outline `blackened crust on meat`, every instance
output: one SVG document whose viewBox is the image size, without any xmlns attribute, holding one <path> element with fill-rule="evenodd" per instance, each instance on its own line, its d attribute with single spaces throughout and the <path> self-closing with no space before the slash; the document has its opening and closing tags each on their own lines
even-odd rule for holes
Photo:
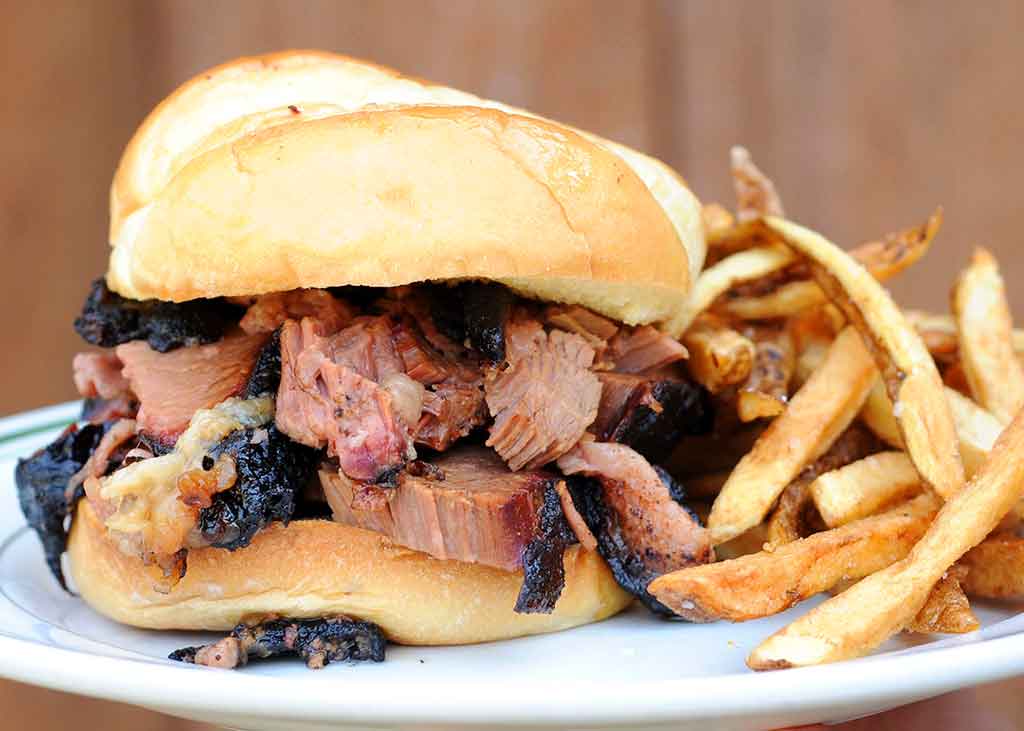
<svg viewBox="0 0 1024 731">
<path fill-rule="evenodd" d="M 262 659 L 282 655 L 298 655 L 312 669 L 319 669 L 333 662 L 384 661 L 387 641 L 377 624 L 343 617 L 309 620 L 271 620 L 252 626 L 241 624 L 235 627 L 230 636 L 212 645 L 182 648 L 170 654 L 168 659 L 225 668 L 243 666 L 252 658 Z"/>
<path fill-rule="evenodd" d="M 702 387 L 689 381 L 677 380 L 658 380 L 636 389 L 628 402 L 621 419 L 602 439 L 628 445 L 652 462 L 664 461 L 684 436 L 695 436 L 709 433 L 714 426 L 714 409 L 710 393 Z"/>
<path fill-rule="evenodd" d="M 509 318 L 515 295 L 504 286 L 493 283 L 471 282 L 462 285 L 465 329 L 470 344 L 486 361 L 499 362 L 505 360 L 505 326 Z"/>
<path fill-rule="evenodd" d="M 446 336 L 459 343 L 466 342 L 486 360 L 492 362 L 499 362 L 505 359 L 505 326 L 517 297 L 509 289 L 497 283 L 475 282 L 466 282 L 453 287 L 434 285 L 430 289 L 431 316 L 437 329 Z"/>
<path fill-rule="evenodd" d="M 280 348 L 281 330 L 279 327 L 260 351 L 244 391 L 244 398 L 253 398 L 265 394 L 276 394 L 281 381 L 281 355 Z"/>
<path fill-rule="evenodd" d="M 238 322 L 244 311 L 221 298 L 175 303 L 156 300 L 137 301 L 124 298 L 108 289 L 104 279 L 100 278 L 94 281 L 79 317 L 74 322 L 75 331 L 88 343 L 103 347 L 112 347 L 134 340 L 146 340 L 155 351 L 166 352 L 184 346 L 192 346 L 214 342 L 220 339 L 231 324 Z"/>
<path fill-rule="evenodd" d="M 513 611 L 519 613 L 552 613 L 565 585 L 564 552 L 571 545 L 576 542 L 576 538 L 564 515 L 559 497 L 553 481 L 549 480 L 544 489 L 544 500 L 539 512 L 537 530 L 534 537 L 523 550 L 522 559 L 524 580 Z"/>
<path fill-rule="evenodd" d="M 15 480 L 21 509 L 29 525 L 37 534 L 42 544 L 47 564 L 62 588 L 68 590 L 61 566 L 61 557 L 66 548 L 67 537 L 65 521 L 75 503 L 84 494 L 80 486 L 69 502 L 66 495 L 69 479 L 81 469 L 101 439 L 105 431 L 104 426 L 89 424 L 79 429 L 72 424 L 53 442 L 26 459 L 19 460 L 15 470 Z"/>
<path fill-rule="evenodd" d="M 617 515 L 606 506 L 603 496 L 603 487 L 599 479 L 575 476 L 566 479 L 574 504 L 597 540 L 599 553 L 606 562 L 621 587 L 635 596 L 653 613 L 668 617 L 675 616 L 671 610 L 656 599 L 647 591 L 647 587 L 659 574 L 649 569 L 645 564 L 645 557 L 643 549 L 628 544 L 621 529 Z"/>
<path fill-rule="evenodd" d="M 233 550 L 246 546 L 260 529 L 275 521 L 288 522 L 294 514 L 300 490 L 312 479 L 316 465 L 321 458 L 319 451 L 293 442 L 272 425 L 234 432 L 209 451 L 213 459 L 228 453 L 235 461 L 237 480 L 230 489 L 216 494 L 211 505 L 200 512 L 199 527 L 203 537 L 210 545 Z"/>
<path fill-rule="evenodd" d="M 666 487 L 670 497 L 692 517 L 695 523 L 702 525 L 699 515 L 687 504 L 687 497 L 684 486 L 677 480 L 665 469 L 658 465 L 652 465 L 652 467 Z"/>
</svg>

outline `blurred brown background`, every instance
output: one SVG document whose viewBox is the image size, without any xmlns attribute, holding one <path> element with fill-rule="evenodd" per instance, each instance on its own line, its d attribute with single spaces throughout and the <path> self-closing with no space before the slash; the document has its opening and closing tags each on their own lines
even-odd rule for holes
<svg viewBox="0 0 1024 731">
<path fill-rule="evenodd" d="M 147 111 L 181 81 L 227 58 L 287 47 L 320 47 L 376 60 L 408 72 L 520 105 L 652 152 L 678 168 L 702 198 L 732 201 L 726 161 L 729 145 L 743 142 L 778 183 L 791 216 L 848 245 L 921 220 L 937 203 L 946 206 L 946 224 L 933 254 L 894 287 L 901 302 L 944 310 L 950 282 L 976 242 L 992 247 L 1000 257 L 1014 306 L 1024 313 L 1024 259 L 1016 255 L 1024 148 L 1024 102 L 1019 92 L 1024 5 L 1018 2 L 960 3 L 898 2 L 637 2 L 424 0 L 404 2 L 231 1 L 69 2 L 2 2 L 0 85 L 5 103 L 0 125 L 0 314 L 8 347 L 0 393 L 0 415 L 74 396 L 67 363 L 79 344 L 69 326 L 91 278 L 105 270 L 108 185 L 121 150 Z M 143 712 L 0 684 L 0 713 L 17 728 L 58 729 L 72 715 L 86 729 L 187 728 Z"/>
</svg>

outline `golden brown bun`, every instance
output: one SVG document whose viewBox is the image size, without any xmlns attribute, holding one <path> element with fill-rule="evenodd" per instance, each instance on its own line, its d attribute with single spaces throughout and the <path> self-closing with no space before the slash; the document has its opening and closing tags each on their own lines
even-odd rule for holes
<svg viewBox="0 0 1024 731">
<path fill-rule="evenodd" d="M 168 595 L 153 591 L 153 576 L 138 559 L 123 555 L 106 537 L 106 532 L 86 500 L 80 503 L 68 545 L 71 574 L 81 596 L 99 612 L 117 621 L 144 628 L 228 631 L 243 619 L 274 614 L 298 619 L 343 614 L 377 623 L 392 641 L 413 645 L 468 644 L 561 630 L 611 617 L 628 605 L 632 599 L 615 582 L 603 560 L 575 545 L 565 553 L 566 586 L 552 614 L 523 615 L 512 612 L 523 575 L 462 562 L 440 560 L 395 545 L 380 534 L 327 521 L 297 521 L 285 527 L 277 523 L 258 533 L 250 546 L 239 550 L 205 549 L 189 552 L 187 574 Z"/>
<path fill-rule="evenodd" d="M 127 297 L 173 300 L 352 284 L 390 286 L 437 279 L 484 278 L 500 281 L 531 297 L 582 304 L 627 323 L 666 321 L 681 305 L 704 258 L 704 243 L 697 200 L 668 166 L 627 148 L 513 108 L 400 75 L 396 72 L 336 55 L 313 52 L 288 52 L 231 62 L 192 79 L 157 107 L 138 131 L 123 156 L 112 187 L 109 286 Z"/>
</svg>

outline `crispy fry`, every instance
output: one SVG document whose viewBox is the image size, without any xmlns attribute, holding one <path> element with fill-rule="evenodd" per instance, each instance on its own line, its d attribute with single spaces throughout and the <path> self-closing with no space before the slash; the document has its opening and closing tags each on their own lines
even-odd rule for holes
<svg viewBox="0 0 1024 731">
<path fill-rule="evenodd" d="M 717 240 L 733 229 L 735 225 L 735 218 L 725 207 L 720 204 L 712 202 L 702 205 L 701 216 L 706 240 L 709 247 Z"/>
<path fill-rule="evenodd" d="M 736 467 L 715 502 L 708 523 L 713 543 L 722 543 L 742 533 L 761 521 L 784 489 L 806 465 L 825 452 L 855 417 L 876 377 L 877 371 L 858 334 L 853 328 L 847 328 L 837 338 L 822 365 L 795 395 L 784 413 L 774 420 Z"/>
<path fill-rule="evenodd" d="M 748 378 L 737 392 L 737 411 L 741 421 L 748 422 L 760 418 L 777 416 L 783 412 L 788 401 L 789 385 L 795 366 L 795 354 L 791 335 L 785 328 L 750 328 L 749 335 L 754 344 L 755 350 L 753 365 Z"/>
<path fill-rule="evenodd" d="M 773 183 L 754 163 L 748 149 L 735 145 L 730 151 L 731 168 L 737 201 L 737 219 L 741 222 L 749 221 L 768 215 L 781 217 L 785 215 L 780 197 Z"/>
<path fill-rule="evenodd" d="M 689 302 L 666 326 L 666 331 L 677 336 L 687 330 L 699 314 L 708 309 L 716 299 L 738 284 L 765 276 L 789 266 L 796 259 L 791 251 L 781 245 L 770 245 L 750 248 L 726 257 L 705 269 L 696 280 Z M 752 222 L 751 227 L 767 231 L 761 221 Z"/>
<path fill-rule="evenodd" d="M 935 584 L 957 560 L 986 537 L 1021 497 L 1024 485 L 1024 414 L 1023 410 L 1003 432 L 984 465 L 966 487 L 951 497 L 906 558 L 868 577 L 845 592 L 827 601 L 766 640 L 748 657 L 748 665 L 756 671 L 822 663 L 860 656 L 874 648 L 905 626 L 917 615 Z"/>
<path fill-rule="evenodd" d="M 904 500 L 920 492 L 920 477 L 905 453 L 890 451 L 871 455 L 833 471 L 826 472 L 810 483 L 809 492 L 822 518 L 828 527 L 833 528 L 875 513 L 886 506 Z"/>
<path fill-rule="evenodd" d="M 968 572 L 961 567 L 953 565 L 933 587 L 924 605 L 913 620 L 906 626 L 908 631 L 920 633 L 946 633 L 961 634 L 977 630 L 980 625 L 960 584 Z"/>
<path fill-rule="evenodd" d="M 795 249 L 810 260 L 815 279 L 862 335 L 871 348 L 890 397 L 897 406 L 894 411 L 908 454 L 926 483 L 947 499 L 958 492 L 964 483 L 964 472 L 957 448 L 957 439 L 952 415 L 943 395 L 943 386 L 934 362 L 915 331 L 909 325 L 886 291 L 847 254 L 816 233 L 790 222 L 770 217 L 766 222 Z"/>
<path fill-rule="evenodd" d="M 848 253 L 880 281 L 885 281 L 902 272 L 921 259 L 928 250 L 942 223 L 942 211 L 940 207 L 921 225 L 887 235 L 881 240 L 865 242 Z M 771 292 L 760 296 L 740 297 L 725 300 L 721 306 L 723 312 L 735 317 L 751 320 L 769 319 L 787 317 L 820 305 L 827 301 L 827 297 L 818 284 L 812 281 L 802 280 L 782 284 Z"/>
<path fill-rule="evenodd" d="M 930 313 L 920 310 L 909 310 L 905 312 L 907 318 L 919 333 L 929 350 L 941 358 L 944 354 L 955 353 L 958 349 L 957 328 L 954 320 L 950 315 Z M 1012 330 L 1011 341 L 1015 352 L 1020 359 L 1024 354 L 1024 329 L 1016 328 Z"/>
<path fill-rule="evenodd" d="M 1011 342 L 1013 329 L 1003 281 L 995 260 L 986 249 L 977 249 L 970 264 L 960 276 L 952 294 L 952 308 L 958 329 L 960 360 L 975 400 L 1004 423 L 1008 423 L 1024 403 L 1024 368 L 1017 359 Z"/>
<path fill-rule="evenodd" d="M 695 321 L 680 340 L 689 352 L 690 356 L 686 363 L 690 375 L 713 394 L 727 387 L 741 383 L 749 377 L 754 364 L 755 346 L 750 340 L 712 316 L 704 315 Z"/>
<path fill-rule="evenodd" d="M 775 547 L 794 541 L 814 530 L 823 528 L 821 517 L 817 513 L 808 488 L 819 477 L 862 459 L 877 449 L 878 443 L 874 436 L 862 427 L 853 424 L 837 439 L 827 452 L 803 469 L 796 479 L 785 488 L 767 523 L 767 539 Z"/>
<path fill-rule="evenodd" d="M 967 570 L 967 576 L 962 582 L 965 591 L 971 596 L 1001 599 L 1024 597 L 1024 539 L 1013 535 L 992 535 L 971 550 L 959 561 Z"/>
<path fill-rule="evenodd" d="M 733 559 L 743 556 L 758 553 L 764 550 L 768 541 L 768 527 L 766 523 L 762 523 L 730 541 L 715 548 L 715 554 L 718 561 Z"/>
<path fill-rule="evenodd" d="M 954 421 L 960 454 L 967 474 L 972 476 L 985 460 L 1003 428 L 1002 424 L 991 414 L 960 393 L 947 387 L 944 392 Z M 878 437 L 891 446 L 902 449 L 903 443 L 889 398 L 880 383 L 873 387 L 860 413 L 860 418 Z"/>
<path fill-rule="evenodd" d="M 895 509 L 784 545 L 771 552 L 766 551 L 736 559 L 684 569 L 667 574 L 653 581 L 648 590 L 660 601 L 681 616 L 694 621 L 728 620 L 745 621 L 781 612 L 845 579 L 861 578 L 881 569 L 904 557 L 927 528 L 940 503 L 933 495 L 923 495 Z"/>
</svg>

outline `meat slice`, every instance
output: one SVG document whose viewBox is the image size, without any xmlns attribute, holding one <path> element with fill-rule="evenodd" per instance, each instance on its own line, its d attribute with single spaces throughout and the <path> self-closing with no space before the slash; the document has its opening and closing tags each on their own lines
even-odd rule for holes
<svg viewBox="0 0 1024 731">
<path fill-rule="evenodd" d="M 329 455 L 337 458 L 342 472 L 351 479 L 368 482 L 386 482 L 394 478 L 407 461 L 415 457 L 409 427 L 397 413 L 391 393 L 372 378 L 401 372 L 401 360 L 393 353 L 380 363 L 372 359 L 373 354 L 383 352 L 383 344 L 374 342 L 373 332 L 361 323 L 330 338 L 323 337 L 316 321 L 305 317 L 300 323 L 290 320 L 283 325 L 281 332 L 281 378 L 277 401 L 276 424 L 280 430 L 295 441 L 314 448 L 327 447 Z"/>
<path fill-rule="evenodd" d="M 105 400 L 112 400 L 131 395 L 130 385 L 122 372 L 123 365 L 117 354 L 111 351 L 77 353 L 72 362 L 74 384 L 82 398 L 101 398 Z"/>
<path fill-rule="evenodd" d="M 648 593 L 646 588 L 654 578 L 674 570 L 715 560 L 708 532 L 678 501 L 682 495 L 666 473 L 660 473 L 635 451 L 626 445 L 596 442 L 584 440 L 557 462 L 566 475 L 580 474 L 595 478 L 599 484 L 574 482 L 570 486 L 574 502 L 597 539 L 599 552 L 608 563 L 620 585 L 636 596 L 654 612 L 669 615 L 673 613 Z"/>
<path fill-rule="evenodd" d="M 675 339 L 651 326 L 646 325 L 634 328 L 622 328 L 609 342 L 608 350 L 605 357 L 613 363 L 615 371 L 623 373 L 640 373 L 662 367 L 686 358 L 688 354 L 684 346 Z"/>
<path fill-rule="evenodd" d="M 600 361 L 608 342 L 619 330 L 618 324 L 579 305 L 550 305 L 545 309 L 544 316 L 546 324 L 559 329 L 579 335 L 585 339 L 595 350 Z"/>
<path fill-rule="evenodd" d="M 537 468 L 554 460 L 569 450 L 580 438 L 596 417 L 601 394 L 601 384 L 590 368 L 594 359 L 594 350 L 581 336 L 556 330 L 547 334 L 537 321 L 521 320 L 507 326 L 507 366 L 488 369 L 485 379 L 485 394 L 488 408 L 494 420 L 487 443 L 499 453 L 513 470 Z"/>
<path fill-rule="evenodd" d="M 326 333 L 335 333 L 352 320 L 355 315 L 355 310 L 345 302 L 333 296 L 330 292 L 320 289 L 298 289 L 293 291 L 273 293 L 259 296 L 254 303 L 250 305 L 239 324 L 243 331 L 249 334 L 269 333 L 275 331 L 288 319 L 299 320 L 304 317 L 312 317 L 320 322 Z"/>
<path fill-rule="evenodd" d="M 356 502 L 360 486 L 330 468 L 320 468 L 320 479 L 336 521 L 380 532 L 399 544 L 440 558 L 483 564 L 510 571 L 524 569 L 524 585 L 516 610 L 523 612 L 551 612 L 564 584 L 561 554 L 576 539 L 563 514 L 557 488 L 558 476 L 544 471 L 513 472 L 490 450 L 478 447 L 459 447 L 438 458 L 434 465 L 445 477 L 441 480 L 433 469 L 420 476 L 409 474 L 385 502 L 372 509 Z"/>
<path fill-rule="evenodd" d="M 703 388 L 687 380 L 618 373 L 599 373 L 598 377 L 602 385 L 602 394 L 597 417 L 590 429 L 600 441 L 616 442 L 628 445 L 652 462 L 663 462 L 684 436 L 706 434 L 713 426 L 714 415 L 710 394 Z"/>
<path fill-rule="evenodd" d="M 228 398 L 243 392 L 259 351 L 267 339 L 266 335 L 251 336 L 235 334 L 208 345 L 181 348 L 167 353 L 158 352 L 142 341 L 134 341 L 116 347 L 116 355 L 124 364 L 123 373 L 140 403 L 137 421 L 141 431 L 167 444 L 172 444 L 187 426 L 194 413 L 200 409 L 211 408 Z"/>
</svg>

